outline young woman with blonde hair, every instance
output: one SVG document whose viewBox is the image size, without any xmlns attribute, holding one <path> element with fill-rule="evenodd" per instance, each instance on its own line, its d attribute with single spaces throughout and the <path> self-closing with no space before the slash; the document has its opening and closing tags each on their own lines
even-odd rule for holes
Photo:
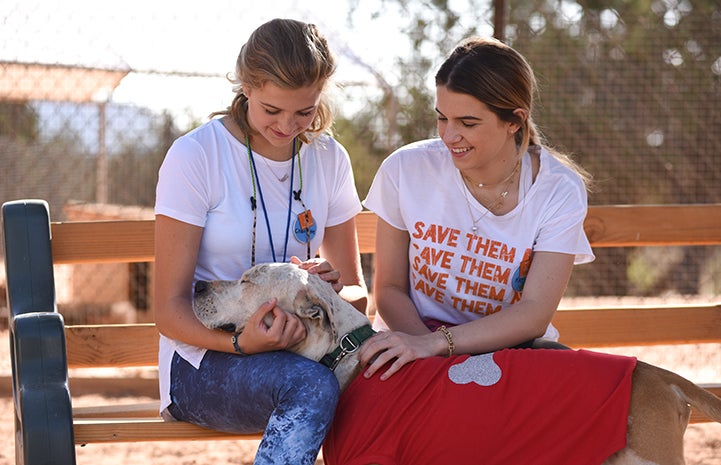
<svg viewBox="0 0 721 465">
<path fill-rule="evenodd" d="M 255 263 L 292 261 L 332 284 L 339 294 L 364 312 L 367 296 L 360 265 L 354 217 L 361 210 L 347 151 L 327 133 L 333 118 L 325 94 L 336 65 L 327 44 L 314 25 L 276 18 L 255 30 L 240 51 L 233 81 L 236 95 L 229 109 L 212 114 L 215 118 L 174 141 L 160 169 L 156 202 L 155 319 L 161 335 L 159 356 L 161 407 L 163 417 L 191 422 L 211 429 L 240 433 L 264 432 L 254 463 L 259 464 L 313 464 L 331 421 L 340 391 L 333 373 L 320 364 L 283 350 L 307 336 L 300 320 L 276 307 L 274 298 L 259 308 L 243 332 L 207 329 L 195 318 L 192 308 L 193 285 L 198 280 L 236 280 Z M 263 317 L 272 315 L 275 321 L 268 328 Z"/>
</svg>

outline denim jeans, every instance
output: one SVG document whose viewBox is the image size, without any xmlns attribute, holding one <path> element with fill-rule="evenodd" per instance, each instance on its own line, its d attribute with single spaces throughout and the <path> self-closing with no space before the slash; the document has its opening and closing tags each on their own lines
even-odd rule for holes
<svg viewBox="0 0 721 465">
<path fill-rule="evenodd" d="M 257 465 L 279 464 L 313 465 L 332 420 L 339 396 L 339 385 L 333 373 L 325 366 L 290 352 L 280 351 L 245 356 L 207 351 L 198 370 L 176 353 L 173 358 L 171 372 L 171 405 L 168 410 L 177 419 L 220 431 L 239 433 L 265 432 L 253 462 Z"/>
</svg>

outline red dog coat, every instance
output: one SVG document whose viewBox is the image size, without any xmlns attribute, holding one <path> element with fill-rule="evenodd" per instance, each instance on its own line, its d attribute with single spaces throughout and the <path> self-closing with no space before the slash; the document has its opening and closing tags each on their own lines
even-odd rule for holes
<svg viewBox="0 0 721 465">
<path fill-rule="evenodd" d="M 636 363 L 636 359 L 587 351 L 523 349 L 512 349 L 478 356 L 461 355 L 449 358 L 436 357 L 414 361 L 384 382 L 377 376 L 367 379 L 359 375 L 341 395 L 334 422 L 323 447 L 323 458 L 327 465 L 505 465 L 597 465 L 625 446 L 632 373 Z"/>
</svg>

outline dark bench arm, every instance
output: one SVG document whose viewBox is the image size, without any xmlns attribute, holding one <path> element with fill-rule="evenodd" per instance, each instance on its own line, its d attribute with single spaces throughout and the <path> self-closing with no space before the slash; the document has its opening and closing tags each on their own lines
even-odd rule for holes
<svg viewBox="0 0 721 465">
<path fill-rule="evenodd" d="M 76 464 L 71 401 L 68 385 L 67 362 L 65 348 L 65 332 L 62 316 L 55 312 L 28 312 L 12 319 L 10 338 L 15 410 L 16 448 L 16 464 L 36 465 L 53 463 Z"/>
<path fill-rule="evenodd" d="M 52 463 L 76 464 L 71 401 L 68 385 L 67 361 L 63 318 L 56 310 L 49 212 L 47 203 L 41 200 L 22 200 L 4 203 L 2 207 L 3 229 L 10 336 L 10 354 L 13 378 L 16 465 L 36 465 Z"/>
<path fill-rule="evenodd" d="M 4 245 L 8 303 L 10 310 L 10 318 L 29 311 L 55 311 L 55 291 L 49 213 L 48 204 L 42 200 L 20 200 L 3 203 L 2 208 Z"/>
</svg>

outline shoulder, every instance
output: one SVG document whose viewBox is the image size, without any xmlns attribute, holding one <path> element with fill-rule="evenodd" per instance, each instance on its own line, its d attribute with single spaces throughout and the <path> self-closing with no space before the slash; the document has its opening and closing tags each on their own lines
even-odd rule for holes
<svg viewBox="0 0 721 465">
<path fill-rule="evenodd" d="M 441 139 L 436 138 L 432 139 L 427 139 L 410 143 L 403 146 L 395 150 L 391 155 L 399 157 L 406 156 L 424 155 L 429 156 L 437 156 L 447 154 L 447 148 Z"/>
<path fill-rule="evenodd" d="M 531 197 L 538 201 L 542 201 L 546 207 L 546 211 L 552 216 L 564 212 L 575 215 L 579 214 L 585 216 L 585 211 L 587 207 L 587 190 L 583 178 L 571 167 L 545 149 L 542 149 L 540 155 L 540 168 L 538 176 L 533 188 L 535 193 Z"/>
<path fill-rule="evenodd" d="M 182 153 L 195 153 L 204 152 L 206 148 L 214 144 L 209 144 L 209 140 L 217 139 L 220 135 L 218 130 L 223 129 L 221 124 L 217 120 L 212 120 L 193 129 L 176 139 L 171 146 L 169 153 L 181 152 Z"/>
<path fill-rule="evenodd" d="M 168 150 L 162 165 L 165 171 L 173 168 L 180 170 L 193 170 L 206 173 L 222 171 L 222 166 L 229 161 L 236 158 L 222 155 L 225 153 L 244 150 L 243 146 L 231 136 L 218 120 L 212 120 L 195 128 L 176 139 Z"/>
<path fill-rule="evenodd" d="M 351 162 L 349 154 L 343 145 L 330 135 L 326 134 L 321 134 L 311 140 L 302 147 L 300 152 L 302 160 L 315 163 L 323 170 L 350 169 Z"/>
<path fill-rule="evenodd" d="M 339 153 L 343 154 L 347 154 L 345 147 L 332 136 L 326 133 L 321 133 L 309 141 L 306 145 L 312 149 L 317 153 L 321 154 L 328 153 L 335 154 Z"/>
<path fill-rule="evenodd" d="M 323 166 L 327 169 L 332 169 L 333 166 L 344 168 L 351 165 L 350 157 L 345 147 L 333 137 L 327 133 L 323 133 L 313 138 L 301 148 L 301 158 L 307 160 L 316 160 L 319 165 Z"/>
<path fill-rule="evenodd" d="M 558 184 L 575 190 L 580 189 L 586 191 L 584 180 L 579 173 L 566 163 L 551 153 L 545 148 L 540 149 L 540 166 L 539 177 L 543 183 L 549 183 Z"/>
<path fill-rule="evenodd" d="M 384 164 L 389 165 L 391 164 L 400 165 L 411 163 L 414 165 L 427 163 L 436 164 L 441 163 L 448 159 L 447 154 L 447 149 L 441 139 L 427 139 L 405 145 L 395 150 L 384 160 Z"/>
<path fill-rule="evenodd" d="M 177 140 L 202 140 L 206 138 L 216 138 L 228 134 L 226 129 L 218 119 L 212 119 L 192 129 L 185 134 L 179 137 Z"/>
</svg>

